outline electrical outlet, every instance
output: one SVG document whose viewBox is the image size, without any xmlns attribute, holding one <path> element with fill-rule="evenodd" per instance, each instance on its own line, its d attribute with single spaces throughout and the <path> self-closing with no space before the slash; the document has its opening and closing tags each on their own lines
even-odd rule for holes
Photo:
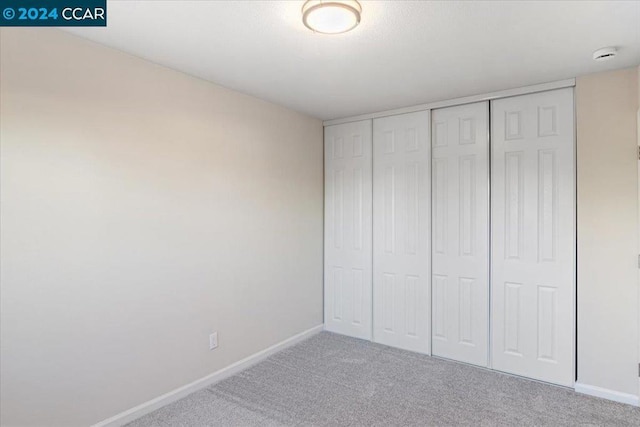
<svg viewBox="0 0 640 427">
<path fill-rule="evenodd" d="M 209 335 L 209 344 L 210 350 L 213 350 L 217 348 L 218 346 L 218 334 L 219 333 L 215 332 Z"/>
</svg>

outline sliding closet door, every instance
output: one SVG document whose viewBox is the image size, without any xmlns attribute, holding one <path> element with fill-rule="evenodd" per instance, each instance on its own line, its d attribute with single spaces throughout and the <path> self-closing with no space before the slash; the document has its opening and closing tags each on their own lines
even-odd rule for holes
<svg viewBox="0 0 640 427">
<path fill-rule="evenodd" d="M 430 256 L 429 252 L 430 216 L 430 176 L 429 111 L 387 117 L 374 120 L 374 292 L 374 341 L 391 346 L 428 354 L 430 350 Z"/>
<path fill-rule="evenodd" d="M 433 198 L 432 211 L 432 252 L 433 354 L 444 357 L 482 366 L 488 366 L 489 299 L 489 186 L 488 102 L 433 110 L 432 165 Z"/>
<path fill-rule="evenodd" d="M 371 316 L 372 298 L 371 294 L 372 272 L 372 155 L 371 120 L 357 122 L 325 127 L 325 299 L 325 328 L 330 331 L 364 339 L 371 339 Z"/>
<path fill-rule="evenodd" d="M 493 333 L 492 356 L 494 369 L 571 387 L 574 381 L 575 321 L 574 317 L 575 267 L 575 190 L 573 88 L 559 90 L 492 101 L 492 326 Z"/>
</svg>

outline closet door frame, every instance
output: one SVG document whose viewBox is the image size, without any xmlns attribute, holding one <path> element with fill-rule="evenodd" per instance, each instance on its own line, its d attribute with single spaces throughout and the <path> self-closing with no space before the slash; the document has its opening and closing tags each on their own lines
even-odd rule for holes
<svg viewBox="0 0 640 427">
<path fill-rule="evenodd" d="M 493 92 L 443 101 L 384 111 L 352 117 L 324 121 L 325 136 L 328 127 L 360 121 L 369 121 L 372 127 L 372 119 L 407 113 L 423 111 L 484 101 L 489 101 L 489 154 L 490 179 L 489 183 L 490 203 L 493 199 L 491 192 L 492 160 L 493 144 L 492 101 L 523 95 L 542 93 L 555 90 L 575 87 L 575 79 L 568 79 L 558 81 Z M 577 325 L 576 304 L 578 288 L 577 271 L 577 255 L 574 244 L 574 257 L 573 310 L 572 314 L 573 318 L 572 330 L 574 338 L 572 343 L 573 357 L 573 368 L 574 383 L 577 370 L 577 348 L 575 338 L 577 334 Z M 574 243 L 577 238 L 577 217 L 576 188 L 577 184 L 576 173 L 577 168 L 575 114 L 576 114 L 575 93 L 574 89 L 573 117 L 574 193 Z M 344 333 L 333 329 L 327 323 L 328 316 L 326 294 L 326 284 L 328 272 L 326 266 L 327 258 L 326 223 L 325 219 L 325 310 L 325 329 L 339 333 Z M 489 362 L 487 366 L 491 369 L 495 369 L 493 361 L 493 317 L 489 315 Z M 489 289 L 490 293 L 489 304 L 489 310 L 492 311 L 493 297 L 493 253 L 490 249 L 489 258 Z M 361 336 L 365 339 L 373 340 L 373 300 L 371 306 L 370 327 L 371 325 L 369 336 Z M 489 223 L 489 246 L 493 248 L 492 236 L 493 218 L 491 218 L 491 204 L 490 204 Z M 326 164 L 326 146 L 325 149 L 325 174 L 327 173 Z M 325 217 L 327 214 L 327 207 L 325 202 Z M 429 117 L 429 127 L 433 122 Z M 327 184 L 325 176 L 325 185 Z"/>
</svg>

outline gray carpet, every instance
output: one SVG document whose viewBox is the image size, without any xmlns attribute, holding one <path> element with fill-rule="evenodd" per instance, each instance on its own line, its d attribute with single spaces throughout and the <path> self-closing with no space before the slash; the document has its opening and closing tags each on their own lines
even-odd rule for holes
<svg viewBox="0 0 640 427">
<path fill-rule="evenodd" d="M 324 332 L 277 354 L 258 365 L 130 423 L 129 427 L 170 426 L 339 426 L 482 425 L 487 426 L 548 425 L 556 426 L 583 425 L 640 426 L 640 408 L 578 394 L 570 390 L 543 384 L 453 362 L 446 361 L 338 335 Z"/>
</svg>

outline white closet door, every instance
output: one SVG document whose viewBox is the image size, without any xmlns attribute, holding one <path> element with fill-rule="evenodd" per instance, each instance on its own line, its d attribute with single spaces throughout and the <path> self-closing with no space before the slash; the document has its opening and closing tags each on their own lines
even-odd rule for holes
<svg viewBox="0 0 640 427">
<path fill-rule="evenodd" d="M 574 384 L 575 312 L 575 189 L 573 88 L 559 90 L 492 101 L 492 358 L 495 369 L 566 386 Z"/>
<path fill-rule="evenodd" d="M 357 122 L 325 127 L 325 296 L 325 330 L 364 339 L 371 339 L 372 275 L 372 157 L 371 120 Z"/>
<path fill-rule="evenodd" d="M 432 165 L 432 189 L 433 193 L 432 212 L 432 301 L 433 307 L 432 354 L 482 366 L 488 366 L 489 301 L 489 181 L 488 102 L 433 110 Z"/>
<path fill-rule="evenodd" d="M 429 240 L 430 228 L 430 156 L 429 111 L 380 118 L 374 121 L 374 341 L 391 346 L 428 354 L 430 350 L 430 250 Z"/>
</svg>

